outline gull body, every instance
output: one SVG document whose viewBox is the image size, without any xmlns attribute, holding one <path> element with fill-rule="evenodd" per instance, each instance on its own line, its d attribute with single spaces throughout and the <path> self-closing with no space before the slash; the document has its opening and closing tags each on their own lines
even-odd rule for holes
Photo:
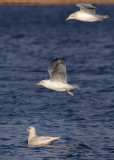
<svg viewBox="0 0 114 160">
<path fill-rule="evenodd" d="M 40 82 L 40 86 L 41 85 L 49 89 L 51 89 L 57 91 L 65 91 L 70 90 L 75 88 L 79 88 L 78 87 L 77 85 L 71 85 L 63 82 L 48 80 L 44 80 Z"/>
<path fill-rule="evenodd" d="M 69 16 L 66 20 L 66 21 L 71 19 L 80 20 L 78 21 L 92 22 L 99 21 L 103 21 L 107 18 L 109 18 L 109 16 L 107 15 L 100 15 L 96 14 L 96 7 L 94 5 L 90 4 L 78 3 L 80 4 L 75 5 L 81 8 L 80 9 L 80 10 L 74 13 L 73 13 L 70 15 Z"/>
<path fill-rule="evenodd" d="M 28 142 L 28 146 L 33 147 L 40 146 L 44 146 L 52 144 L 54 141 L 58 141 L 60 138 L 59 137 L 55 137 L 43 136 L 37 136 L 35 127 L 31 126 L 29 127 L 24 131 L 29 131 Z"/>
<path fill-rule="evenodd" d="M 77 88 L 80 88 L 76 85 L 71 85 L 67 83 L 67 81 L 66 68 L 63 62 L 56 57 L 51 63 L 48 69 L 48 71 L 50 75 L 50 79 L 48 80 L 42 80 L 41 82 L 36 84 L 37 85 L 41 85 L 49 89 L 51 89 L 57 91 L 67 91 L 71 96 L 75 95 L 73 93 L 69 91 L 69 90 Z"/>
</svg>

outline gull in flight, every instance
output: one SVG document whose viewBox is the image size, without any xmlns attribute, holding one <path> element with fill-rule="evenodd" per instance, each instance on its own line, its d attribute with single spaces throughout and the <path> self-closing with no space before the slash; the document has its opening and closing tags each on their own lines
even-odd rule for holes
<svg viewBox="0 0 114 160">
<path fill-rule="evenodd" d="M 43 146 L 49 145 L 55 141 L 57 141 L 61 138 L 57 137 L 53 137 L 45 136 L 38 136 L 36 135 L 36 131 L 35 127 L 31 126 L 26 129 L 25 130 L 25 131 L 29 131 L 28 142 L 28 146 L 32 147 Z"/>
<path fill-rule="evenodd" d="M 71 85 L 67 83 L 66 67 L 65 66 L 63 62 L 56 57 L 51 63 L 48 69 L 49 75 L 50 75 L 50 79 L 48 80 L 43 80 L 39 83 L 35 84 L 37 85 L 41 85 L 49 89 L 51 89 L 57 91 L 67 91 L 69 95 L 70 94 L 72 96 L 73 96 L 75 95 L 71 92 L 69 90 L 77 88 L 80 88 L 76 85 Z"/>
<path fill-rule="evenodd" d="M 73 13 L 70 15 L 69 16 L 66 20 L 66 21 L 70 19 L 72 19 L 88 22 L 103 21 L 108 18 L 110 17 L 107 15 L 100 15 L 96 14 L 96 7 L 94 5 L 90 4 L 79 3 L 75 5 L 77 6 L 81 9 L 80 10 L 74 13 Z"/>
</svg>

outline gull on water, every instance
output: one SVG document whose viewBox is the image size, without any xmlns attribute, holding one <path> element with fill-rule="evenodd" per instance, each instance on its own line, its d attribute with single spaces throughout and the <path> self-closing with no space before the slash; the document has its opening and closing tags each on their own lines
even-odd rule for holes
<svg viewBox="0 0 114 160">
<path fill-rule="evenodd" d="M 36 135 L 36 131 L 35 127 L 31 126 L 26 129 L 25 130 L 25 131 L 29 131 L 28 142 L 28 146 L 32 147 L 43 146 L 49 145 L 55 141 L 57 141 L 61 138 L 60 137 L 56 137 L 42 136 L 38 136 Z"/>
<path fill-rule="evenodd" d="M 48 71 L 50 75 L 50 79 L 48 80 L 43 80 L 39 83 L 35 84 L 37 85 L 41 85 L 49 89 L 51 89 L 57 91 L 66 91 L 72 96 L 73 96 L 75 95 L 71 92 L 69 90 L 77 88 L 80 88 L 76 85 L 71 85 L 67 83 L 66 67 L 65 66 L 63 62 L 56 57 L 51 63 L 48 69 Z"/>
<path fill-rule="evenodd" d="M 96 14 L 96 7 L 94 5 L 90 4 L 79 3 L 75 5 L 77 6 L 81 9 L 80 10 L 74 13 L 73 13 L 70 15 L 69 16 L 66 20 L 66 21 L 70 19 L 72 19 L 88 22 L 103 21 L 108 18 L 110 17 L 107 15 L 102 15 Z"/>
</svg>

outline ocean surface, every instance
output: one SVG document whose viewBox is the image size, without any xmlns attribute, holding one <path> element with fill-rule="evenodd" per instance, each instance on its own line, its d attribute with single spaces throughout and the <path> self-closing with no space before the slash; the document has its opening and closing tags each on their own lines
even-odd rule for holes
<svg viewBox="0 0 114 160">
<path fill-rule="evenodd" d="M 114 159 L 114 5 L 98 6 L 97 12 L 101 14 L 107 14 L 111 17 L 103 22 L 88 23 L 72 20 L 65 22 L 67 16 L 78 9 L 76 6 L 35 6 L 29 7 L 25 6 L 21 7 L 9 7 L 1 6 L 0 9 L 0 159 L 3 160 L 55 160 L 110 160 Z M 67 67 L 68 83 L 72 84 L 76 84 L 80 86 L 80 90 L 76 89 L 71 91 L 76 95 L 73 97 L 66 92 L 58 92 L 44 88 L 45 87 L 34 85 L 44 79 L 48 79 L 49 75 L 47 70 L 50 63 L 55 57 L 62 59 Z M 36 127 L 37 135 L 48 136 L 61 136 L 60 140 L 47 147 L 28 147 L 27 141 L 28 133 L 24 130 L 31 125 Z"/>
</svg>

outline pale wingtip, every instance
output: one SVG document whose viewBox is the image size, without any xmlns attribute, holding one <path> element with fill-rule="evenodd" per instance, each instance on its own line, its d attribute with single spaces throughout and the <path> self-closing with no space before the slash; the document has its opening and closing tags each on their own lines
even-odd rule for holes
<svg viewBox="0 0 114 160">
<path fill-rule="evenodd" d="M 60 137 L 56 137 L 56 140 L 60 140 Z"/>
<path fill-rule="evenodd" d="M 104 18 L 110 18 L 110 16 L 109 15 L 105 15 Z"/>
</svg>

